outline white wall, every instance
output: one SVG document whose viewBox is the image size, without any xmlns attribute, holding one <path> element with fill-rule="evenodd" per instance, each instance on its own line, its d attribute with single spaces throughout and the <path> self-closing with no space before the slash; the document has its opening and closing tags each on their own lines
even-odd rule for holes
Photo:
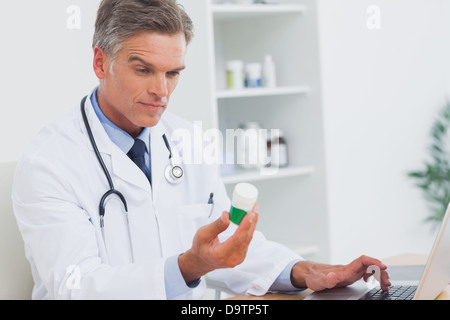
<svg viewBox="0 0 450 320">
<path fill-rule="evenodd" d="M 443 107 L 449 92 L 450 56 L 450 0 L 374 0 L 370 1 L 352 0 L 319 0 L 319 24 L 323 98 L 326 144 L 327 182 L 329 201 L 331 260 L 335 262 L 345 262 L 360 254 L 368 254 L 381 258 L 405 252 L 427 253 L 434 238 L 434 229 L 423 221 L 429 213 L 421 193 L 414 185 L 414 181 L 406 177 L 406 172 L 421 168 L 427 154 L 430 127 L 439 109 Z M 381 15 L 381 29 L 369 30 L 365 22 L 372 16 L 365 11 L 371 5 L 378 5 Z"/>
<path fill-rule="evenodd" d="M 188 48 L 185 60 L 186 69 L 182 73 L 176 89 L 172 95 L 170 105 L 167 109 L 191 121 L 202 121 L 203 130 L 213 127 L 217 127 L 215 111 L 216 107 L 212 93 L 214 86 L 214 80 L 213 73 L 214 63 L 210 58 L 213 54 L 208 55 L 208 51 L 214 47 L 208 42 L 212 40 L 212 22 L 208 16 L 208 6 L 209 0 L 177 0 L 184 8 L 194 22 L 194 38 Z"/>
<path fill-rule="evenodd" d="M 24 1 L 0 1 L 0 32 L 2 41 L 0 57 L 0 87 L 1 99 L 0 106 L 2 113 L 0 120 L 0 162 L 17 160 L 24 149 L 40 128 L 68 109 L 79 104 L 81 98 L 98 84 L 92 69 L 92 37 L 99 0 L 26 0 Z M 68 13 L 67 9 L 74 4 L 80 8 L 80 29 L 68 29 L 67 22 L 72 22 L 73 11 Z"/>
</svg>

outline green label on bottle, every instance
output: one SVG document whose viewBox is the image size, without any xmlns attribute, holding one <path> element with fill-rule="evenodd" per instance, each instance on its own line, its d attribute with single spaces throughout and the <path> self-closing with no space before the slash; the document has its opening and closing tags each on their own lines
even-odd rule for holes
<svg viewBox="0 0 450 320">
<path fill-rule="evenodd" d="M 227 72 L 227 88 L 229 89 L 233 89 L 235 87 L 234 78 L 234 74 L 231 72 Z"/>
<path fill-rule="evenodd" d="M 238 225 L 239 225 L 242 220 L 247 213 L 247 211 L 233 207 L 232 205 L 229 212 L 230 217 L 230 221 Z"/>
</svg>

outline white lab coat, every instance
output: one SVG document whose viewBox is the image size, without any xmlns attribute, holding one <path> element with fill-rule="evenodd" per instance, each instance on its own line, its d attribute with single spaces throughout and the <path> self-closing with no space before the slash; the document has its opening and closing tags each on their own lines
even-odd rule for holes
<svg viewBox="0 0 450 320">
<path fill-rule="evenodd" d="M 180 254 L 190 248 L 194 234 L 199 227 L 218 218 L 222 211 L 230 209 L 230 202 L 215 166 L 203 164 L 184 164 L 185 180 L 177 185 L 168 183 L 164 176 L 164 170 L 169 164 L 169 153 L 162 138 L 164 132 L 169 139 L 175 129 L 184 128 L 193 134 L 193 125 L 166 111 L 158 124 L 151 129 L 152 188 L 142 172 L 110 139 L 98 119 L 88 98 L 85 105 L 85 110 L 97 144 L 117 190 L 125 196 L 128 206 L 129 234 L 122 202 L 115 196 L 110 196 L 106 208 L 104 234 L 103 238 L 99 222 L 99 204 L 101 196 L 109 189 L 107 181 L 91 145 L 82 118 L 79 105 L 57 121 L 43 129 L 26 150 L 18 164 L 12 194 L 14 211 L 24 240 L 26 255 L 30 263 L 35 284 L 33 299 L 166 299 L 164 265 L 168 257 Z M 222 282 L 235 292 L 258 295 L 265 294 L 280 273 L 291 260 L 300 258 L 295 253 L 280 245 L 266 240 L 261 233 L 256 232 L 250 246 L 246 260 L 240 265 L 232 269 L 222 269 L 211 272 L 208 276 Z M 200 285 L 176 299 L 200 299 L 204 293 L 206 286 L 203 277 Z M 208 218 L 211 208 L 206 202 L 213 191 L 215 206 L 212 216 Z M 232 224 L 221 236 L 222 240 L 232 234 L 236 227 Z M 131 247 L 134 255 L 134 263 L 131 263 Z"/>
</svg>

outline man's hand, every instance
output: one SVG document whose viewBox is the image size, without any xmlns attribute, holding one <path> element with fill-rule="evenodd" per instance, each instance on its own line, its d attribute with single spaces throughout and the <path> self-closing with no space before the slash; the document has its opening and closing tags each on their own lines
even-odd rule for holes
<svg viewBox="0 0 450 320">
<path fill-rule="evenodd" d="M 233 235 L 224 242 L 220 243 L 218 235 L 227 229 L 230 223 L 228 212 L 223 212 L 221 217 L 212 223 L 204 226 L 198 230 L 194 237 L 192 248 L 179 256 L 178 261 L 180 269 L 186 283 L 188 283 L 199 278 L 207 273 L 216 269 L 225 268 L 232 268 L 242 263 L 246 257 L 247 251 L 255 230 L 258 218 L 256 211 L 257 204 L 254 209 L 246 215 Z"/>
<path fill-rule="evenodd" d="M 381 289 L 386 291 L 391 284 L 388 275 L 386 271 L 387 267 L 379 260 L 365 256 L 362 256 L 347 265 L 332 265 L 320 264 L 304 261 L 297 263 L 293 268 L 291 272 L 291 281 L 295 287 L 307 287 L 315 291 L 337 287 L 342 287 L 347 286 L 363 278 L 365 282 L 373 273 L 367 273 L 369 266 L 374 265 L 380 268 L 380 285 Z"/>
</svg>

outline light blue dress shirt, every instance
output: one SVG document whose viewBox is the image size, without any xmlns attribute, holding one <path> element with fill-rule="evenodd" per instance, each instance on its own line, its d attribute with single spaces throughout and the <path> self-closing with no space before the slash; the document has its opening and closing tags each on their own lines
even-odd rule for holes
<svg viewBox="0 0 450 320">
<path fill-rule="evenodd" d="M 187 292 L 191 289 L 196 287 L 201 282 L 199 280 L 186 284 L 178 265 L 178 255 L 167 258 L 165 264 L 165 277 L 166 299 L 172 299 L 182 294 Z M 97 92 L 98 88 L 97 87 L 91 97 L 91 102 L 94 108 L 96 114 L 109 137 L 126 155 L 134 144 L 134 138 L 111 122 L 103 113 L 99 106 L 97 98 Z M 295 260 L 290 263 L 283 271 L 272 285 L 269 291 L 294 291 L 299 290 L 292 285 L 290 279 L 291 270 L 294 264 L 300 260 Z M 142 140 L 146 146 L 146 152 L 145 157 L 146 165 L 150 167 L 150 129 L 145 127 L 137 138 Z"/>
</svg>

